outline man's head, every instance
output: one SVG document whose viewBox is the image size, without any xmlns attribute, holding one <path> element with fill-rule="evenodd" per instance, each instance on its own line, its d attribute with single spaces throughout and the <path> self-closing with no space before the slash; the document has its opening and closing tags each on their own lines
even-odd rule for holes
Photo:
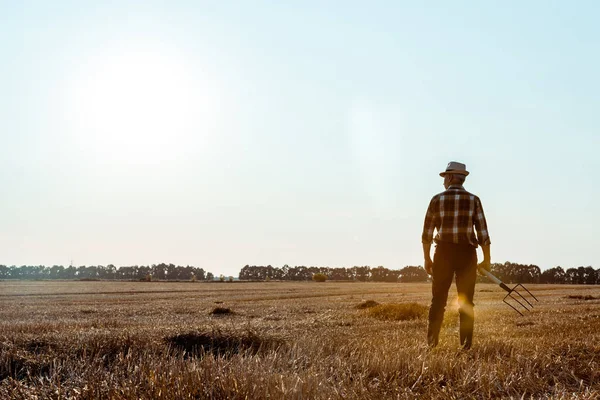
<svg viewBox="0 0 600 400">
<path fill-rule="evenodd" d="M 447 188 L 452 185 L 461 185 L 465 182 L 466 176 L 470 174 L 466 169 L 466 165 L 455 161 L 449 162 L 445 171 L 440 173 L 440 176 L 444 177 L 444 186 L 447 190 Z"/>
<path fill-rule="evenodd" d="M 463 185 L 464 182 L 466 178 L 466 175 L 461 174 L 447 173 L 449 174 L 444 174 L 444 186 L 447 190 L 451 185 Z"/>
</svg>

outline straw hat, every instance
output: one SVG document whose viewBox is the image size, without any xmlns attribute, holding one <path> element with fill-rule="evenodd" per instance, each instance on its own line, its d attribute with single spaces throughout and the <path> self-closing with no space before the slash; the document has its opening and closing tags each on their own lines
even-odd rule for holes
<svg viewBox="0 0 600 400">
<path fill-rule="evenodd" d="M 445 171 L 440 173 L 440 176 L 444 176 L 451 173 L 454 174 L 459 174 L 467 176 L 469 173 L 466 169 L 466 165 L 458 162 L 452 161 L 448 163 L 448 164 Z"/>
</svg>

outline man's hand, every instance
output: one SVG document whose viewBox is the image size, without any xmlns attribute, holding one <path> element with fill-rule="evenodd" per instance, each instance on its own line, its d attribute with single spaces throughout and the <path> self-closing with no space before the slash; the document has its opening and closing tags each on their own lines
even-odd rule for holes
<svg viewBox="0 0 600 400">
<path fill-rule="evenodd" d="M 490 263 L 491 258 L 490 253 L 490 244 L 486 244 L 488 245 L 481 245 L 481 246 L 483 253 L 483 262 L 481 262 L 478 266 L 478 270 L 481 268 L 487 271 L 490 271 L 491 265 L 491 261 Z"/>
<path fill-rule="evenodd" d="M 426 271 L 429 275 L 432 275 L 433 263 L 434 262 L 430 259 L 432 258 L 426 258 L 424 262 L 424 267 Z"/>
<path fill-rule="evenodd" d="M 485 260 L 478 264 L 478 271 L 481 269 L 485 270 L 489 272 L 491 268 L 491 264 L 490 260 Z M 481 275 L 485 275 L 484 274 L 480 272 Z"/>
</svg>

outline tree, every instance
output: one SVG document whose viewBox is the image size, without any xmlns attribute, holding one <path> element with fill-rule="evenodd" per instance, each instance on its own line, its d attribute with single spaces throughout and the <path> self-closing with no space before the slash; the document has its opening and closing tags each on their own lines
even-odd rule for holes
<svg viewBox="0 0 600 400">
<path fill-rule="evenodd" d="M 10 275 L 10 268 L 5 265 L 0 265 L 0 279 L 4 279 L 9 277 Z"/>
<path fill-rule="evenodd" d="M 49 277 L 53 279 L 57 279 L 62 277 L 64 271 L 64 267 L 61 265 L 54 265 L 50 268 L 50 272 Z"/>
<path fill-rule="evenodd" d="M 565 283 L 566 275 L 564 270 L 560 266 L 556 266 L 558 267 L 551 268 L 541 273 L 540 279 L 540 283 L 559 284 Z"/>
<path fill-rule="evenodd" d="M 369 280 L 370 276 L 370 267 L 368 266 L 354 266 L 352 269 L 354 279 L 360 281 L 364 281 L 362 282 Z"/>
<path fill-rule="evenodd" d="M 566 274 L 566 282 L 564 283 L 577 284 L 583 284 L 584 282 L 584 272 L 583 267 L 579 267 L 582 269 L 575 268 L 571 268 L 567 269 Z"/>
<path fill-rule="evenodd" d="M 587 284 L 595 284 L 597 280 L 596 271 L 590 266 L 586 267 L 581 267 L 579 268 L 583 268 L 583 275 L 584 283 Z"/>
<path fill-rule="evenodd" d="M 428 279 L 428 275 L 424 268 L 420 266 L 406 266 L 399 271 L 399 282 L 426 282 Z"/>
</svg>

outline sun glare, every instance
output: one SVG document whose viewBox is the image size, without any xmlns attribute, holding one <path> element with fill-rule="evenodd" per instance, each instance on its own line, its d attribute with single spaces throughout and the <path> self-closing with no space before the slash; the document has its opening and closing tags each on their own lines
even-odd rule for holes
<svg viewBox="0 0 600 400">
<path fill-rule="evenodd" d="M 202 71 L 196 71 L 180 56 L 164 49 L 134 47 L 104 52 L 92 58 L 77 77 L 71 90 L 69 106 L 69 119 L 74 122 L 74 132 L 79 142 L 98 156 L 113 160 L 134 163 L 150 163 L 178 156 L 191 146 L 200 145 L 210 127 L 217 109 L 215 93 L 210 91 L 207 85 L 202 82 Z"/>
</svg>

